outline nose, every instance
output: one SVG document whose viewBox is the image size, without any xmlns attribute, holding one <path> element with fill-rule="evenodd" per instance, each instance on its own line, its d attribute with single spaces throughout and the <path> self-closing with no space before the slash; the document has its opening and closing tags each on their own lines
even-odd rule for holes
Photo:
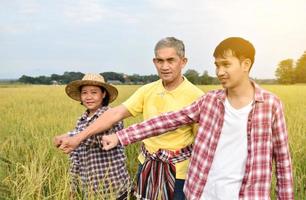
<svg viewBox="0 0 306 200">
<path fill-rule="evenodd" d="M 163 70 L 167 70 L 169 67 L 169 63 L 165 61 L 165 63 L 164 61 L 161 65 L 161 69 Z"/>
<path fill-rule="evenodd" d="M 223 76 L 225 73 L 224 69 L 221 67 L 217 68 L 216 69 L 216 75 L 219 76 Z"/>
<path fill-rule="evenodd" d="M 90 94 L 86 94 L 85 99 L 87 100 L 92 98 L 92 95 Z"/>
</svg>

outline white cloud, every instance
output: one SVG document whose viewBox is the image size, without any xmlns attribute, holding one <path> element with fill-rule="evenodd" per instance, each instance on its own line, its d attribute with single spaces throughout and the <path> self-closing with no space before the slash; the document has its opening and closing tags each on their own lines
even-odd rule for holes
<svg viewBox="0 0 306 200">
<path fill-rule="evenodd" d="M 2 4 L 0 7 L 0 13 L 2 14 L 0 22 L 0 33 L 15 34 L 24 33 L 29 32 L 35 30 L 40 30 L 42 26 L 37 23 L 35 23 L 35 20 L 41 13 L 42 8 L 40 4 L 35 1 L 37 0 L 25 0 L 23 1 L 13 1 L 1 2 Z"/>
<path fill-rule="evenodd" d="M 107 9 L 100 4 L 95 0 L 79 0 L 78 3 L 68 6 L 64 12 L 65 15 L 73 21 L 77 23 L 88 22 L 94 22 L 99 21 L 104 18 L 108 15 L 108 13 Z"/>
<path fill-rule="evenodd" d="M 115 7 L 110 7 L 96 0 L 80 0 L 75 3 L 77 1 L 69 1 L 74 3 L 67 4 L 65 8 L 64 9 L 64 15 L 69 18 L 69 20 L 73 22 L 78 24 L 87 23 L 94 23 L 103 21 L 111 19 L 117 19 L 122 20 L 129 23 L 132 23 L 136 21 L 136 19 L 132 17 L 128 14 L 126 13 L 122 10 L 118 9 Z"/>
<path fill-rule="evenodd" d="M 8 33 L 15 34 L 20 32 L 24 32 L 24 29 L 20 27 L 15 26 L 1 25 L 0 28 L 0 33 Z"/>
<path fill-rule="evenodd" d="M 41 8 L 40 4 L 37 1 L 33 0 L 24 0 L 26 1 L 21 1 L 19 4 L 20 9 L 19 12 L 20 14 L 27 15 L 33 15 L 39 12 L 40 12 Z"/>
</svg>

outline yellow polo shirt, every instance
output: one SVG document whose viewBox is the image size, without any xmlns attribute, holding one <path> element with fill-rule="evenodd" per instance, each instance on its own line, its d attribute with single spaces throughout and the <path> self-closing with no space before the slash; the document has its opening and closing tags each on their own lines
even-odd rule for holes
<svg viewBox="0 0 306 200">
<path fill-rule="evenodd" d="M 193 102 L 203 95 L 203 91 L 201 90 L 190 82 L 184 77 L 184 81 L 175 89 L 171 91 L 168 91 L 164 88 L 161 80 L 156 81 L 141 87 L 127 100 L 123 104 L 134 117 L 139 114 L 143 114 L 144 120 L 154 117 L 166 112 L 179 110 Z M 146 149 L 151 153 L 158 151 L 160 149 L 165 149 L 174 151 L 186 147 L 194 142 L 195 134 L 194 125 L 190 125 L 188 126 L 183 126 L 173 131 L 168 132 L 164 134 L 143 140 Z M 189 163 L 189 159 L 176 164 L 176 179 L 185 179 Z M 138 158 L 142 164 L 145 160 L 144 156 L 141 153 Z"/>
</svg>

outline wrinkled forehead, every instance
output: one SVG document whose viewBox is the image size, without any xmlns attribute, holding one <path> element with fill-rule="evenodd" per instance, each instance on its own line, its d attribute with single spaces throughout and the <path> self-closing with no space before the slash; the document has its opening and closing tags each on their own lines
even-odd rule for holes
<svg viewBox="0 0 306 200">
<path fill-rule="evenodd" d="M 180 57 L 176 49 L 172 47 L 166 47 L 158 49 L 155 53 L 155 58 L 171 57 Z"/>
<path fill-rule="evenodd" d="M 155 57 L 160 57 L 160 54 L 172 54 L 173 56 L 177 56 L 181 58 L 184 58 L 185 57 L 185 53 L 179 49 L 172 46 L 164 46 L 162 47 L 161 47 L 157 49 L 156 49 L 155 53 Z"/>
</svg>

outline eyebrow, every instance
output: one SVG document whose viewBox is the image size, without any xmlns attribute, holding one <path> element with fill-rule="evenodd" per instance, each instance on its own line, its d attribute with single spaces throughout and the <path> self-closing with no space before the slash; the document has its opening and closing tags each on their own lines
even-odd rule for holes
<svg viewBox="0 0 306 200">
<path fill-rule="evenodd" d="M 229 61 L 226 60 L 217 62 L 215 60 L 214 64 L 216 65 L 221 64 L 231 63 Z"/>
<path fill-rule="evenodd" d="M 160 58 L 155 58 L 156 60 L 161 61 L 167 60 L 167 61 L 176 59 L 173 57 L 169 57 L 171 58 L 164 58 L 166 59 Z"/>
</svg>

